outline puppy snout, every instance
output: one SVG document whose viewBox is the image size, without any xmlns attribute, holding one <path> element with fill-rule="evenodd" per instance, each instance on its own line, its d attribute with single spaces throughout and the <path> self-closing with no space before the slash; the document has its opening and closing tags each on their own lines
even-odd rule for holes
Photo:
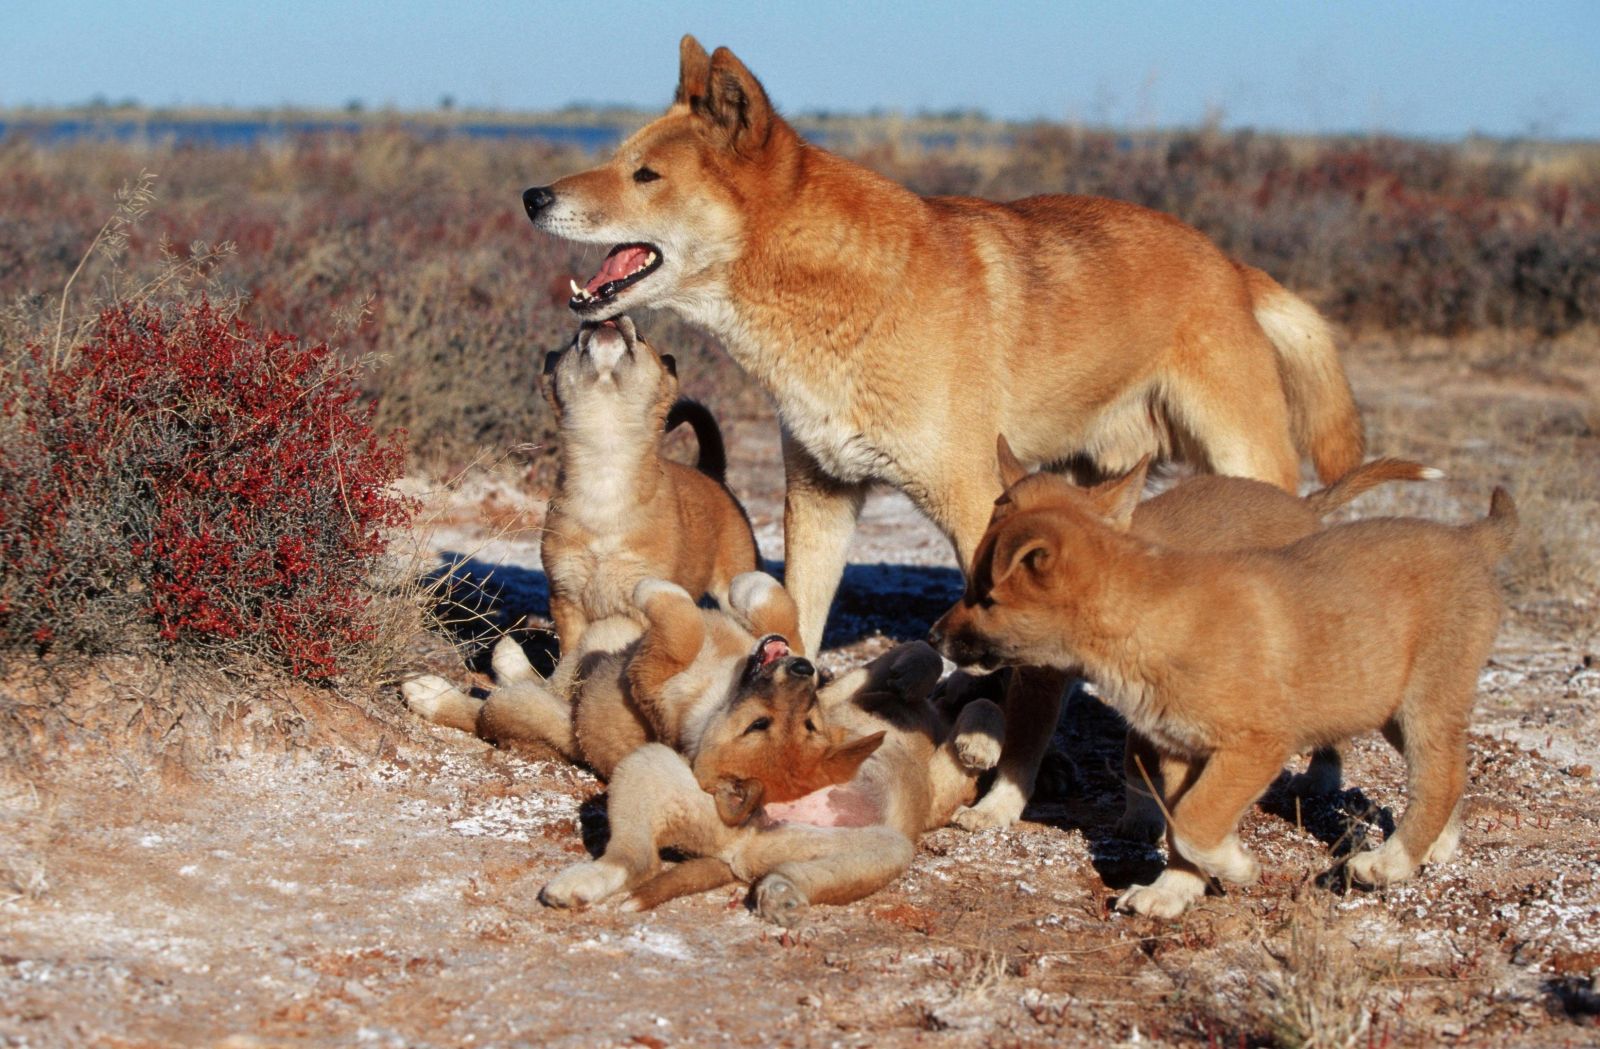
<svg viewBox="0 0 1600 1049">
<path fill-rule="evenodd" d="M 548 187 L 539 186 L 526 189 L 523 195 L 523 202 L 529 218 L 536 220 L 541 212 L 555 202 L 555 193 Z"/>
<path fill-rule="evenodd" d="M 937 650 L 943 652 L 946 639 L 943 619 L 935 623 L 929 631 L 927 639 L 929 644 Z"/>
<path fill-rule="evenodd" d="M 808 660 L 802 657 L 793 657 L 786 663 L 786 670 L 791 676 L 807 678 L 814 676 L 816 672 L 815 666 Z"/>
</svg>

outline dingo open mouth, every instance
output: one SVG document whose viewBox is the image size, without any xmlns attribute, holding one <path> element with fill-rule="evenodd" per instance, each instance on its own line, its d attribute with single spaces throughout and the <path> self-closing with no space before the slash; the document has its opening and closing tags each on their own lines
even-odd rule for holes
<svg viewBox="0 0 1600 1049">
<path fill-rule="evenodd" d="M 569 308 L 581 314 L 595 311 L 613 302 L 621 292 L 637 283 L 660 267 L 662 260 L 660 250 L 647 243 L 619 244 L 608 253 L 599 271 L 585 285 L 580 286 L 574 278 L 570 281 L 573 294 L 568 301 Z"/>
</svg>

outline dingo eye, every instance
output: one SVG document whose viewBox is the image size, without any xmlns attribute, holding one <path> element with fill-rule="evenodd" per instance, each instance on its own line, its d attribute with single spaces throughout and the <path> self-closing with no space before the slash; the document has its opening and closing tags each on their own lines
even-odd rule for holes
<svg viewBox="0 0 1600 1049">
<path fill-rule="evenodd" d="M 661 177 L 659 173 L 646 166 L 642 166 L 633 173 L 633 180 L 638 183 L 645 183 L 657 180 Z"/>
<path fill-rule="evenodd" d="M 807 719 L 804 724 L 807 731 L 814 732 L 816 731 L 816 727 L 811 719 Z"/>
<path fill-rule="evenodd" d="M 756 732 L 766 731 L 771 725 L 771 719 L 767 717 L 763 717 L 755 720 L 745 729 L 744 734 L 750 734 Z"/>
</svg>

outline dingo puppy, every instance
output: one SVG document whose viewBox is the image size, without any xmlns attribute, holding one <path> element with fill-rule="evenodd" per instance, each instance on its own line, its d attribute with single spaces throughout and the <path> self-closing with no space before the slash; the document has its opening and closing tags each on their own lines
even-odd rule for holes
<svg viewBox="0 0 1600 1049">
<path fill-rule="evenodd" d="M 1165 917 L 1176 916 L 1205 891 L 1204 875 L 1247 885 L 1260 869 L 1234 833 L 1238 820 L 1292 754 L 1377 728 L 1405 756 L 1409 803 L 1397 830 L 1380 847 L 1351 857 L 1347 869 L 1360 884 L 1381 885 L 1409 878 L 1420 864 L 1446 862 L 1457 848 L 1468 724 L 1478 676 L 1498 629 L 1502 603 L 1493 567 L 1510 547 L 1517 527 L 1509 494 L 1496 488 L 1488 519 L 1459 528 L 1413 519 L 1375 519 L 1328 528 L 1283 548 L 1202 554 L 1158 547 L 1118 529 L 1089 498 L 1061 492 L 1045 509 L 999 508 L 980 545 L 967 593 L 933 628 L 942 652 L 961 664 L 1081 667 L 1111 705 L 1160 751 L 1164 798 L 1171 815 L 1168 867 L 1153 885 L 1132 887 L 1118 898 L 1119 908 Z"/>
<path fill-rule="evenodd" d="M 684 588 L 661 580 L 643 580 L 634 590 L 635 614 L 597 621 L 564 657 L 548 683 L 536 676 L 516 642 L 503 638 L 492 655 L 499 688 L 482 702 L 431 676 L 408 682 L 401 689 L 410 708 L 432 721 L 474 732 L 492 742 L 533 742 L 546 744 L 610 780 L 622 759 L 647 742 L 658 741 L 684 756 L 699 784 L 738 823 L 760 800 L 789 801 L 850 777 L 882 740 L 882 734 L 855 739 L 817 708 L 817 669 L 787 644 L 795 623 L 793 602 L 772 577 L 753 572 L 736 576 L 730 587 L 728 611 L 701 609 Z"/>
<path fill-rule="evenodd" d="M 1081 490 L 1065 478 L 1045 473 L 1023 486 L 1028 474 L 1002 435 L 998 442 L 999 470 L 1006 492 L 1000 499 L 1006 513 L 1044 508 L 1068 490 L 1082 493 L 1107 518 L 1127 528 L 1132 536 L 1161 546 L 1195 552 L 1216 552 L 1288 545 L 1321 529 L 1323 517 L 1374 487 L 1392 481 L 1436 480 L 1444 475 L 1439 471 L 1407 460 L 1377 459 L 1357 467 L 1332 485 L 1298 498 L 1270 485 L 1247 479 L 1204 475 L 1187 478 L 1152 499 L 1138 502 L 1146 479 L 1147 460 L 1123 477 Z M 1117 828 L 1119 835 L 1144 841 L 1158 838 L 1166 826 L 1160 807 L 1144 784 L 1144 775 L 1160 779 L 1156 750 L 1137 731 L 1128 731 L 1124 754 L 1126 808 Z M 1315 751 L 1303 782 L 1309 794 L 1333 794 L 1340 788 L 1341 755 L 1335 746 Z M 1047 734 L 1053 726 L 1038 726 Z"/>
<path fill-rule="evenodd" d="M 610 842 L 600 859 L 578 864 L 558 874 L 540 893 L 546 904 L 563 907 L 584 906 L 631 889 L 630 908 L 650 907 L 678 895 L 713 888 L 737 879 L 754 884 L 753 903 L 757 914 L 783 925 L 795 925 L 810 903 L 847 903 L 864 897 L 899 875 L 912 862 L 915 842 L 923 831 L 943 825 L 956 806 L 972 796 L 976 773 L 998 761 L 999 709 L 989 700 L 977 700 L 964 708 L 951 732 L 926 701 L 943 664 L 926 644 L 902 645 L 821 689 L 818 708 L 831 724 L 861 738 L 883 741 L 852 776 L 788 805 L 763 804 L 759 794 L 747 794 L 734 806 L 707 794 L 691 762 L 664 746 L 647 744 L 620 761 L 609 783 Z M 658 875 L 660 849 L 671 846 L 695 857 Z M 767 778 L 747 768 L 756 783 Z"/>
<path fill-rule="evenodd" d="M 946 533 L 966 571 L 999 491 L 990 451 L 1002 431 L 1029 464 L 1073 459 L 1106 474 L 1127 471 L 1144 455 L 1183 457 L 1207 471 L 1256 478 L 1293 491 L 1303 450 L 1326 482 L 1347 472 L 1363 458 L 1361 425 L 1328 327 L 1314 309 L 1262 272 L 1226 256 L 1206 236 L 1170 216 L 1114 200 L 1056 194 L 1003 204 L 968 198 L 924 197 L 805 141 L 776 113 L 760 83 L 726 47 L 711 55 L 686 35 L 675 99 L 665 114 L 622 143 L 606 164 L 524 192 L 524 207 L 537 228 L 573 241 L 613 245 L 602 266 L 568 302 L 580 317 L 598 321 L 644 305 L 669 308 L 712 333 L 774 399 L 782 422 L 787 485 L 785 510 L 786 582 L 800 609 L 800 645 L 816 651 L 866 490 L 876 481 L 898 486 Z M 1000 827 L 1016 819 L 1031 792 L 1046 737 L 1032 727 L 1058 715 L 1063 678 L 1035 671 L 1014 676 L 1009 716 L 1027 712 L 1006 744 L 998 781 L 968 822 Z"/>
<path fill-rule="evenodd" d="M 758 568 L 757 548 L 748 518 L 724 483 L 724 452 L 716 423 L 700 404 L 680 398 L 674 357 L 658 353 L 625 315 L 599 325 L 584 324 L 570 348 L 547 357 L 544 388 L 555 410 L 561 439 L 559 476 L 543 529 L 541 556 L 549 584 L 551 613 L 563 650 L 576 646 L 589 623 L 609 616 L 634 614 L 632 595 L 642 579 L 659 578 L 678 584 L 695 596 L 708 592 L 726 607 L 732 578 Z M 667 459 L 659 453 L 663 437 L 679 420 L 692 423 L 700 446 L 699 465 L 693 468 Z"/>
</svg>

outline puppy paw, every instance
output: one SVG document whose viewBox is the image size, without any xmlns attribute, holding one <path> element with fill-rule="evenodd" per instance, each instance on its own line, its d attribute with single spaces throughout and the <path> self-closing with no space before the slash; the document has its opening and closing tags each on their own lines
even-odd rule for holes
<svg viewBox="0 0 1600 1049">
<path fill-rule="evenodd" d="M 491 665 L 497 682 L 503 685 L 534 677 L 534 670 L 521 646 L 511 636 L 505 635 L 495 645 L 491 654 Z"/>
<path fill-rule="evenodd" d="M 560 873 L 543 887 L 539 895 L 541 902 L 554 908 L 580 908 L 599 902 L 621 890 L 626 882 L 626 872 L 616 865 L 597 861 L 575 864 Z"/>
<path fill-rule="evenodd" d="M 1460 827 L 1458 819 L 1454 817 L 1428 849 L 1421 861 L 1426 865 L 1435 865 L 1445 863 L 1452 859 L 1458 850 L 1460 839 Z"/>
<path fill-rule="evenodd" d="M 738 574 L 729 584 L 729 604 L 732 609 L 747 618 L 770 597 L 782 590 L 781 584 L 773 577 L 763 572 L 754 571 Z"/>
<path fill-rule="evenodd" d="M 963 806 L 954 813 L 951 819 L 953 825 L 970 832 L 979 832 L 997 830 L 1003 830 L 1012 826 L 1020 815 L 1020 810 L 1014 814 L 997 806 L 987 806 L 981 802 L 973 806 Z"/>
<path fill-rule="evenodd" d="M 1002 741 L 982 731 L 969 731 L 958 734 L 954 740 L 955 752 L 962 765 L 972 771 L 985 771 L 994 767 L 999 763 L 1002 747 Z"/>
<path fill-rule="evenodd" d="M 784 927 L 793 927 L 801 921 L 809 905 L 809 901 L 794 883 L 781 874 L 772 873 L 760 880 L 755 889 L 755 910 L 762 918 Z"/>
<path fill-rule="evenodd" d="M 1253 884 L 1260 876 L 1260 863 L 1242 844 L 1236 834 L 1230 834 L 1214 847 L 1200 848 L 1177 834 L 1173 835 L 1173 843 L 1181 855 L 1207 873 L 1221 880 L 1240 885 Z"/>
<path fill-rule="evenodd" d="M 684 601 L 693 606 L 695 600 L 682 586 L 665 580 L 650 578 L 640 581 L 635 587 L 632 597 L 633 605 L 642 610 L 647 609 L 650 603 L 659 598 L 665 598 Z"/>
<path fill-rule="evenodd" d="M 1135 801 L 1130 800 L 1114 829 L 1115 836 L 1124 840 L 1146 843 L 1152 843 L 1160 840 L 1166 829 L 1165 819 L 1159 808 L 1146 797 Z"/>
<path fill-rule="evenodd" d="M 1416 867 L 1397 842 L 1389 841 L 1379 848 L 1358 853 L 1348 860 L 1348 870 L 1352 878 L 1357 884 L 1370 888 L 1376 888 L 1406 880 L 1414 874 Z"/>
<path fill-rule="evenodd" d="M 401 694 L 408 708 L 423 718 L 432 719 L 439 711 L 446 701 L 459 691 L 451 682 L 434 675 L 425 675 L 405 682 L 400 686 Z"/>
<path fill-rule="evenodd" d="M 1115 905 L 1118 910 L 1163 919 L 1177 918 L 1195 901 L 1203 897 L 1205 892 L 1205 882 L 1194 873 L 1169 868 L 1162 873 L 1153 884 L 1131 886 L 1117 898 Z"/>
</svg>

